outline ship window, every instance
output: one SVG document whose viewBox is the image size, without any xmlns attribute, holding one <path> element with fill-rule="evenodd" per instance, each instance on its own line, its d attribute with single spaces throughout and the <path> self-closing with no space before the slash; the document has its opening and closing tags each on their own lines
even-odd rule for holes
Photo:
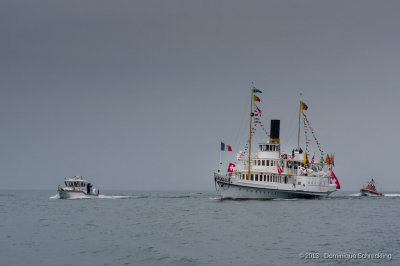
<svg viewBox="0 0 400 266">
<path fill-rule="evenodd" d="M 266 181 L 266 175 L 264 175 L 264 181 Z"/>
<path fill-rule="evenodd" d="M 254 160 L 254 164 L 256 167 L 257 163 L 257 160 Z"/>
<path fill-rule="evenodd" d="M 266 150 L 269 151 L 269 147 L 271 146 L 267 145 L 266 146 Z"/>
<path fill-rule="evenodd" d="M 272 145 L 273 151 L 276 151 L 276 146 L 274 145 L 273 147 Z"/>
<path fill-rule="evenodd" d="M 261 152 L 262 150 L 262 145 L 259 145 L 259 148 Z"/>
<path fill-rule="evenodd" d="M 269 160 L 266 160 L 266 165 L 269 166 Z"/>
<path fill-rule="evenodd" d="M 262 160 L 257 160 L 258 162 L 258 166 L 260 166 L 260 161 Z"/>
<path fill-rule="evenodd" d="M 256 174 L 255 177 L 255 181 L 258 181 L 258 174 Z"/>
<path fill-rule="evenodd" d="M 253 181 L 253 174 L 251 174 L 251 181 Z"/>
<path fill-rule="evenodd" d="M 262 166 L 265 166 L 265 160 L 262 160 Z"/>
</svg>

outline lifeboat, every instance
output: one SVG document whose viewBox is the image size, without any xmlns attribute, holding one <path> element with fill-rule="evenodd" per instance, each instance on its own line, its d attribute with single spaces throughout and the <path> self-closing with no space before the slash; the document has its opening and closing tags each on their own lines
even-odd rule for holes
<svg viewBox="0 0 400 266">
<path fill-rule="evenodd" d="M 376 191 L 376 188 L 374 179 L 371 179 L 371 180 L 364 188 L 360 189 L 360 192 L 362 196 L 383 196 L 383 193 L 380 193 Z"/>
</svg>

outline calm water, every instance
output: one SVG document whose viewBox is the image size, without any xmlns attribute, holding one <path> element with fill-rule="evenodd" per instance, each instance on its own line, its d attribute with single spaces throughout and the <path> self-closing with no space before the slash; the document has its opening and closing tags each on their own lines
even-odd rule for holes
<svg viewBox="0 0 400 266">
<path fill-rule="evenodd" d="M 324 265 L 400 265 L 400 194 L 383 197 L 360 197 L 355 194 L 342 192 L 329 199 L 317 200 L 230 201 L 218 201 L 215 192 L 104 192 L 105 196 L 95 199 L 62 200 L 51 197 L 57 194 L 53 191 L 4 191 L 0 192 L 0 265 L 291 265 L 300 264 L 313 265 L 318 263 Z M 392 259 L 337 259 L 323 258 L 329 254 L 359 254 L 390 254 Z M 302 259 L 300 253 L 306 256 L 319 258 Z"/>
</svg>

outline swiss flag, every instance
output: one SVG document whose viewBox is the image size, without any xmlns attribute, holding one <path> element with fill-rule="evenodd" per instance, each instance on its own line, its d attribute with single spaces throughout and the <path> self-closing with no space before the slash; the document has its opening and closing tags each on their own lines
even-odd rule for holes
<svg viewBox="0 0 400 266">
<path fill-rule="evenodd" d="M 280 176 L 282 172 L 282 169 L 279 164 L 277 164 L 277 169 Z"/>
<path fill-rule="evenodd" d="M 235 164 L 231 163 L 230 163 L 228 167 L 227 173 L 228 172 L 233 172 L 233 170 L 235 166 Z"/>
<path fill-rule="evenodd" d="M 340 186 L 340 184 L 337 178 L 332 170 L 332 169 L 329 168 L 330 172 L 331 170 L 331 175 L 330 184 L 336 184 L 336 188 L 338 189 L 342 188 Z"/>
</svg>

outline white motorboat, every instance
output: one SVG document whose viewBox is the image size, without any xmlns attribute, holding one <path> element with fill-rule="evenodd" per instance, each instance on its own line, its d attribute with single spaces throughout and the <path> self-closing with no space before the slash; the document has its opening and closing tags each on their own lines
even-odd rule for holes
<svg viewBox="0 0 400 266">
<path fill-rule="evenodd" d="M 88 181 L 84 179 L 80 176 L 75 176 L 72 178 L 68 178 L 64 179 L 65 187 L 60 187 L 62 186 L 58 185 L 58 191 L 59 197 L 60 199 L 79 198 L 93 197 L 97 197 L 100 193 L 99 189 L 93 188 L 93 185 Z"/>
</svg>

